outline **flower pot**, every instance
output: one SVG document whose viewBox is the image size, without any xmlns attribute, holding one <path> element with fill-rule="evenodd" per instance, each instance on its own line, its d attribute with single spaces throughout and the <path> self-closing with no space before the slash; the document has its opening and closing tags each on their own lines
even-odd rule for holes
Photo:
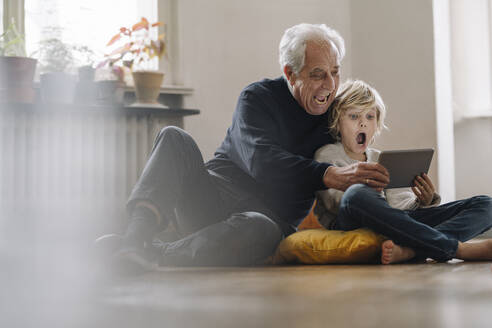
<svg viewBox="0 0 492 328">
<path fill-rule="evenodd" d="M 137 102 L 138 104 L 147 105 L 160 105 L 157 101 L 160 92 L 160 88 L 164 77 L 164 73 L 155 71 L 137 71 L 132 73 L 133 77 L 135 86 Z"/>
<path fill-rule="evenodd" d="M 95 69 L 90 66 L 83 66 L 78 69 L 79 80 L 75 89 L 74 102 L 78 104 L 95 104 L 98 94 L 97 84 L 94 82 L 95 74 Z"/>
<path fill-rule="evenodd" d="M 69 74 L 61 72 L 53 72 L 51 73 L 47 73 L 41 74 L 40 79 L 40 84 L 41 98 L 43 102 L 50 103 L 68 104 L 73 103 L 76 82 L 75 81 L 75 77 Z"/>
<path fill-rule="evenodd" d="M 82 66 L 78 68 L 78 74 L 80 83 L 81 82 L 93 82 L 95 77 L 95 73 L 96 69 L 91 66 L 87 65 L 86 66 Z"/>
<path fill-rule="evenodd" d="M 121 81 L 115 80 L 104 80 L 96 82 L 97 94 L 97 103 L 101 105 L 120 105 L 123 103 L 124 95 L 124 85 Z"/>
<path fill-rule="evenodd" d="M 33 103 L 35 99 L 35 91 L 33 87 L 33 81 L 37 60 L 25 57 L 16 57 L 0 56 L 0 102 L 12 102 Z"/>
</svg>

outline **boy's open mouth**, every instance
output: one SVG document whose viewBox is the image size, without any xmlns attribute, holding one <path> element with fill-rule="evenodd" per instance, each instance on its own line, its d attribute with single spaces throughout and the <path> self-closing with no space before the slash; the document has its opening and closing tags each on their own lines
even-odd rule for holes
<svg viewBox="0 0 492 328">
<path fill-rule="evenodd" d="M 359 133 L 356 138 L 357 143 L 361 145 L 365 144 L 366 138 L 366 134 L 364 133 Z"/>
<path fill-rule="evenodd" d="M 317 104 L 322 105 L 326 104 L 327 101 L 329 97 L 329 93 L 327 96 L 314 96 L 314 99 Z"/>
</svg>

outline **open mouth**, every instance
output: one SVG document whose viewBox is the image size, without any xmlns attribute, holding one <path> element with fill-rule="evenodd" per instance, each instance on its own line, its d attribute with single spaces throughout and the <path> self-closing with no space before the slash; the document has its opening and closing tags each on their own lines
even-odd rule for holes
<svg viewBox="0 0 492 328">
<path fill-rule="evenodd" d="M 329 97 L 329 93 L 327 96 L 314 96 L 314 99 L 317 104 L 322 105 L 326 104 Z"/>
<path fill-rule="evenodd" d="M 360 145 L 361 145 L 365 144 L 366 138 L 366 134 L 364 133 L 359 133 L 356 138 L 357 143 Z"/>
</svg>

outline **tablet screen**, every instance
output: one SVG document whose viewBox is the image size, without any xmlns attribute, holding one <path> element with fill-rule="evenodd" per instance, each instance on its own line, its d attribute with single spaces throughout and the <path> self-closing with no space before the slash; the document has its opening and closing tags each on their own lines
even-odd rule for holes
<svg viewBox="0 0 492 328">
<path fill-rule="evenodd" d="M 410 150 L 399 150 L 385 151 L 381 152 L 378 162 L 388 170 L 390 175 L 390 182 L 386 188 L 388 189 L 393 188 L 409 187 L 413 186 L 413 179 L 422 173 L 428 173 L 434 151 L 433 149 L 414 149 Z"/>
</svg>

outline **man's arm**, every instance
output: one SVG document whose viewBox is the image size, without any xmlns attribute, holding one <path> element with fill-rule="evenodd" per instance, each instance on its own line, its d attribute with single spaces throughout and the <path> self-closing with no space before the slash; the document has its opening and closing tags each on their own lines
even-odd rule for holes
<svg viewBox="0 0 492 328">
<path fill-rule="evenodd" d="M 310 191 L 332 188 L 344 191 L 351 185 L 357 183 L 363 183 L 381 191 L 389 182 L 389 176 L 386 169 L 379 164 L 363 163 L 358 163 L 343 167 L 334 167 L 327 163 L 321 163 L 312 159 L 290 153 L 280 145 L 278 126 L 267 107 L 275 105 L 266 101 L 253 92 L 244 91 L 239 98 L 232 127 L 234 135 L 231 139 L 232 147 L 231 159 L 252 177 L 258 181 L 284 187 L 288 190 L 294 186 L 299 191 Z"/>
<path fill-rule="evenodd" d="M 244 91 L 239 98 L 231 131 L 233 135 L 230 139 L 232 152 L 230 154 L 232 160 L 257 181 L 284 187 L 288 189 L 295 187 L 299 191 L 311 191 L 325 189 L 322 179 L 325 171 L 329 164 L 325 163 L 320 163 L 309 158 L 294 154 L 284 149 L 281 145 L 281 132 L 278 124 L 273 117 L 269 108 L 276 105 L 271 97 L 264 99 L 254 92 Z"/>
<path fill-rule="evenodd" d="M 379 191 L 386 186 L 389 180 L 386 169 L 380 165 L 371 165 L 367 162 L 361 162 L 353 163 L 356 161 L 348 159 L 343 146 L 340 142 L 335 144 L 325 145 L 316 151 L 314 159 L 323 162 L 333 163 L 335 165 L 328 168 L 324 175 L 323 180 L 327 188 L 344 191 L 353 184 L 358 183 L 366 184 Z M 372 150 L 366 152 L 367 156 L 371 156 L 378 151 Z"/>
<path fill-rule="evenodd" d="M 348 166 L 340 167 L 331 166 L 327 168 L 323 177 L 323 181 L 326 187 L 344 191 L 352 185 L 358 183 L 365 184 L 373 188 L 379 192 L 389 183 L 389 174 L 384 167 L 377 163 L 373 163 L 359 162 L 360 163 L 355 163 Z"/>
</svg>

